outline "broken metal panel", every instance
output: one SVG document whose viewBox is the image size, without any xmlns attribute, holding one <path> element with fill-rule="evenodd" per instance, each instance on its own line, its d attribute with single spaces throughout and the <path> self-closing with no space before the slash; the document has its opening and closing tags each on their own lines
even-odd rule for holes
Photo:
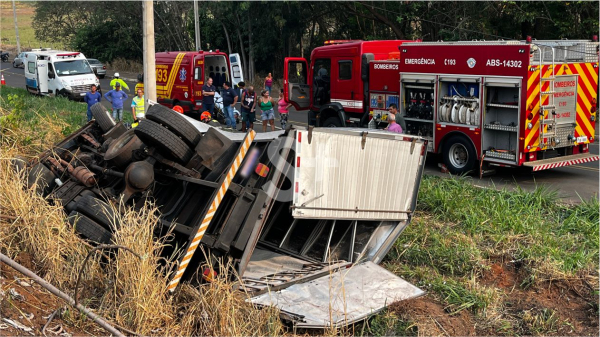
<svg viewBox="0 0 600 337">
<path fill-rule="evenodd" d="M 424 163 L 425 143 L 423 139 L 407 137 L 390 133 L 375 133 L 328 129 L 311 131 L 311 142 L 307 142 L 309 131 L 297 131 L 296 148 L 295 188 L 293 206 L 293 216 L 297 218 L 392 220 L 400 221 L 407 220 L 412 211 L 417 192 L 415 188 L 420 178 L 420 168 Z"/>
<path fill-rule="evenodd" d="M 363 319 L 381 310 L 391 303 L 398 301 L 411 299 L 424 295 L 423 291 L 383 268 L 371 262 L 367 262 L 347 268 L 308 282 L 295 284 L 285 289 L 266 293 L 249 299 L 252 303 L 267 306 L 275 306 L 285 312 L 291 313 L 297 320 L 293 322 L 296 327 L 315 328 L 321 328 L 349 324 Z"/>
</svg>

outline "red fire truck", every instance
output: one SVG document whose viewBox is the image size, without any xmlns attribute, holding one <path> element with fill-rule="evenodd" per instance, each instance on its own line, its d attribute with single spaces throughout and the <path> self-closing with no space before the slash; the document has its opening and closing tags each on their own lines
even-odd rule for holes
<svg viewBox="0 0 600 337">
<path fill-rule="evenodd" d="M 309 110 L 309 125 L 329 127 L 384 127 L 387 119 L 387 107 L 393 103 L 397 104 L 406 133 L 420 135 L 429 140 L 428 151 L 442 155 L 444 163 L 452 173 L 459 174 L 473 170 L 477 161 L 487 165 L 510 166 L 529 166 L 535 171 L 599 160 L 598 156 L 589 154 L 588 144 L 594 142 L 598 87 L 598 42 L 581 40 L 538 41 L 529 39 L 525 41 L 417 42 L 405 41 L 331 41 L 312 51 L 310 67 L 303 58 L 287 58 L 285 62 L 284 90 L 286 99 L 300 110 Z"/>
<path fill-rule="evenodd" d="M 209 76 L 213 79 L 213 85 L 219 90 L 225 81 L 230 81 L 234 85 L 243 80 L 241 64 L 238 54 L 227 55 L 217 49 L 216 51 L 182 52 L 177 51 L 156 53 L 156 75 L 157 99 L 160 104 L 170 107 L 181 105 L 187 114 L 201 111 L 202 105 L 202 87 Z"/>
</svg>

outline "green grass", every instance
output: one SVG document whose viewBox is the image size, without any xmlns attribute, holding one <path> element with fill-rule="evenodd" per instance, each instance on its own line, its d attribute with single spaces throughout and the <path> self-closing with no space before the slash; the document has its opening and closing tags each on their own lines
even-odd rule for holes
<svg viewBox="0 0 600 337">
<path fill-rule="evenodd" d="M 52 137 L 46 137 L 46 134 L 52 132 L 58 132 L 63 136 L 68 135 L 79 128 L 86 123 L 87 119 L 86 115 L 87 107 L 85 103 L 76 102 L 60 97 L 41 97 L 29 94 L 25 89 L 2 86 L 0 90 L 0 107 L 3 111 L 0 115 L 0 129 L 13 130 L 20 130 L 22 134 L 16 135 L 20 138 L 19 145 L 29 145 L 28 142 L 42 140 L 55 141 L 56 136 Z M 49 119 L 57 122 L 49 126 L 47 122 Z M 46 146 L 52 144 L 41 144 L 39 145 Z M 57 127 L 61 129 L 56 130 Z"/>
</svg>

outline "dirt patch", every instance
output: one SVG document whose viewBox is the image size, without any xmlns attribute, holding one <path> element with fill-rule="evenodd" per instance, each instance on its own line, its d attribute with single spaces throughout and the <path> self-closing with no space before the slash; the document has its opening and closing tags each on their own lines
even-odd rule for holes
<svg viewBox="0 0 600 337">
<path fill-rule="evenodd" d="M 522 279 L 518 274 L 516 269 L 513 265 L 504 264 L 500 262 L 496 262 L 491 265 L 489 270 L 482 275 L 481 279 L 481 283 L 487 286 L 502 288 L 511 288 L 519 285 Z"/>
<path fill-rule="evenodd" d="M 412 300 L 400 302 L 390 305 L 390 310 L 394 312 L 404 319 L 408 318 L 410 321 L 414 322 L 418 330 L 418 335 L 422 335 L 435 336 L 439 335 L 462 336 L 471 336 L 478 335 L 475 329 L 474 321 L 471 313 L 465 310 L 461 311 L 454 315 L 450 315 L 444 308 L 442 304 L 427 296 Z"/>
<path fill-rule="evenodd" d="M 4 320 L 0 321 L 0 336 L 25 336 L 29 335 L 42 336 L 42 331 L 50 316 L 56 309 L 66 306 L 64 302 L 37 284 L 3 263 L 0 263 L 0 317 L 22 324 L 25 330 L 17 328 Z M 71 325 L 57 315 L 52 321 L 47 328 L 54 332 L 46 331 L 48 336 L 65 336 L 64 332 L 73 335 L 106 335 L 105 330 L 86 331 Z M 31 258 L 28 254 L 22 253 L 15 260 L 29 269 L 34 269 Z"/>
</svg>

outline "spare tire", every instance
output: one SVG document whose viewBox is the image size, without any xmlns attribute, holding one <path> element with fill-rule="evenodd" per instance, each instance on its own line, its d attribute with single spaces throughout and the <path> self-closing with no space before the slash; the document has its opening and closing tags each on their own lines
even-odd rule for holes
<svg viewBox="0 0 600 337">
<path fill-rule="evenodd" d="M 92 105 L 90 109 L 95 120 L 99 125 L 103 132 L 105 133 L 112 129 L 116 124 L 112 118 L 108 110 L 100 103 L 95 103 L 97 104 Z"/>
<path fill-rule="evenodd" d="M 83 214 L 76 211 L 72 211 L 69 215 L 69 221 L 74 228 L 76 232 L 86 239 L 93 242 L 100 244 L 110 244 L 112 236 L 111 232 L 110 232 L 94 221 L 88 217 Z"/>
<path fill-rule="evenodd" d="M 116 139 L 112 142 L 110 144 L 104 156 L 104 159 L 121 168 L 126 167 L 132 160 L 133 151 L 141 148 L 143 145 L 142 141 L 136 136 L 133 129 L 130 129 Z"/>
<path fill-rule="evenodd" d="M 83 214 L 99 224 L 106 229 L 111 230 L 112 228 L 112 219 L 115 219 L 115 215 L 113 210 L 110 205 L 101 200 L 90 195 L 87 195 L 80 198 L 77 202 L 75 206 L 75 211 Z"/>
<path fill-rule="evenodd" d="M 193 152 L 185 142 L 170 131 L 164 127 L 148 119 L 143 119 L 134 130 L 135 134 L 149 147 L 155 147 L 160 153 L 160 154 L 175 160 L 184 165 L 191 159 Z"/>
<path fill-rule="evenodd" d="M 189 122 L 180 114 L 160 104 L 153 104 L 148 110 L 145 117 L 150 120 L 162 125 L 170 131 L 182 139 L 192 148 L 196 146 L 200 140 L 201 136 L 200 132 Z"/>
</svg>

